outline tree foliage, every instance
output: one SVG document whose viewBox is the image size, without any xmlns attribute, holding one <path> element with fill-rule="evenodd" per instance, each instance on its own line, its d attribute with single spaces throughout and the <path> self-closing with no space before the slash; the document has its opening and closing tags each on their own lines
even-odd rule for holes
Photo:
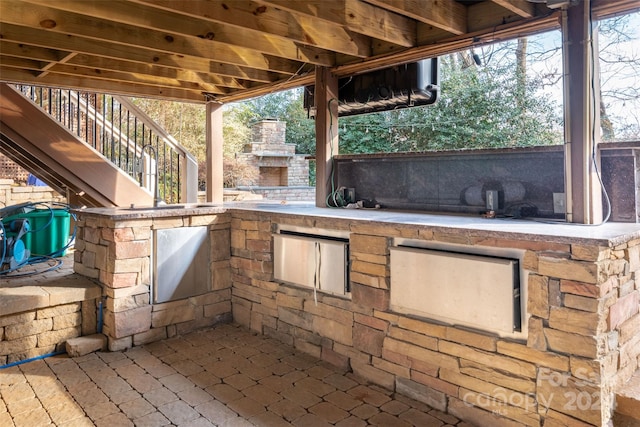
<svg viewBox="0 0 640 427">
<path fill-rule="evenodd" d="M 618 16 L 604 20 L 598 22 L 599 64 L 600 65 L 601 109 L 603 141 L 640 139 L 640 12 L 628 15 Z"/>
<path fill-rule="evenodd" d="M 441 91 L 439 101 L 434 105 L 339 118 L 333 127 L 333 131 L 339 132 L 340 153 L 361 153 L 444 150 L 474 148 L 493 148 L 558 144 L 562 142 L 560 106 L 541 91 L 542 82 L 537 79 L 529 79 L 516 75 L 520 71 L 515 65 L 515 56 L 509 61 L 504 59 L 489 66 L 471 66 L 457 55 L 441 57 Z M 296 144 L 307 152 L 316 150 L 310 145 L 314 140 L 313 127 L 307 121 L 299 122 L 288 121 L 288 131 L 292 126 L 303 131 L 296 133 Z M 296 103 L 301 103 L 301 95 Z"/>
</svg>

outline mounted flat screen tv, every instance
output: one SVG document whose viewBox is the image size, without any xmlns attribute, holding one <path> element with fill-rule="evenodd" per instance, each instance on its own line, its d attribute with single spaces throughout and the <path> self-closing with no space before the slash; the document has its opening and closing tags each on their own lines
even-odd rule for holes
<svg viewBox="0 0 640 427">
<path fill-rule="evenodd" d="M 357 75 L 339 79 L 338 99 L 339 98 L 338 116 L 345 116 L 370 113 L 432 104 L 436 102 L 439 92 L 439 81 L 438 58 L 432 58 Z M 304 97 L 304 107 L 308 113 L 309 117 L 315 117 L 314 86 L 305 86 Z"/>
</svg>

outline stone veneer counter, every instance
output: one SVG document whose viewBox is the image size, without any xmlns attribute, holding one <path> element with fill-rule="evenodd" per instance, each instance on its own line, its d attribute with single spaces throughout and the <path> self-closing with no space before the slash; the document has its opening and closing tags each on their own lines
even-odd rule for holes
<svg viewBox="0 0 640 427">
<path fill-rule="evenodd" d="M 290 202 L 284 203 L 262 202 L 249 202 L 229 203 L 224 205 L 225 209 L 232 209 L 295 216 L 305 216 L 340 220 L 378 222 L 384 224 L 395 224 L 405 226 L 411 226 L 445 228 L 460 232 L 471 231 L 498 233 L 507 238 L 511 235 L 526 235 L 528 239 L 539 240 L 553 239 L 555 241 L 573 243 L 590 241 L 594 243 L 615 245 L 621 242 L 640 237 L 640 224 L 632 223 L 607 223 L 599 225 L 572 224 L 561 221 L 547 220 L 523 220 L 504 218 L 486 218 L 474 215 L 436 214 L 379 209 L 319 208 L 311 204 Z"/>
<path fill-rule="evenodd" d="M 640 226 L 628 223 L 608 223 L 597 226 L 405 212 L 385 210 L 319 208 L 303 203 L 273 203 L 261 201 L 236 203 L 198 208 L 143 210 L 88 209 L 79 212 L 79 243 L 76 269 L 98 276 L 108 297 L 105 324 L 111 348 L 123 348 L 157 340 L 217 321 L 233 320 L 330 363 L 342 366 L 378 385 L 409 396 L 468 421 L 491 426 L 593 426 L 610 424 L 617 390 L 637 371 L 640 354 Z M 519 251 L 523 278 L 526 335 L 514 338 L 394 311 L 390 305 L 391 253 L 398 241 L 409 240 L 420 245 L 454 245 L 476 251 L 504 249 Z M 186 226 L 208 224 L 212 238 L 212 293 L 198 297 L 156 305 L 149 304 L 149 239 L 152 229 Z M 287 229 L 348 235 L 350 292 L 341 296 L 274 280 L 274 232 Z"/>
<path fill-rule="evenodd" d="M 504 233 L 504 238 L 511 234 L 526 235 L 534 240 L 550 239 L 572 243 L 590 241 L 602 244 L 607 243 L 614 245 L 630 239 L 640 238 L 640 224 L 632 223 L 614 223 L 610 222 L 598 225 L 575 224 L 551 220 L 528 220 L 504 218 L 486 218 L 474 215 L 436 214 L 379 209 L 319 208 L 312 204 L 304 202 L 284 202 L 252 201 L 250 202 L 232 202 L 221 205 L 192 204 L 180 205 L 169 205 L 157 207 L 111 208 L 92 208 L 75 211 L 92 215 L 108 217 L 115 220 L 129 220 L 224 213 L 233 210 L 261 212 L 282 215 L 305 216 L 341 220 L 374 222 L 412 226 L 447 228 L 461 231 L 467 230 Z"/>
</svg>

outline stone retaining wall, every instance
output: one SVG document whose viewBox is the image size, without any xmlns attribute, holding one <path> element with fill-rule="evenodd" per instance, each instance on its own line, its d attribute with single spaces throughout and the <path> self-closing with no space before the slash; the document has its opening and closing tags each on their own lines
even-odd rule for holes
<svg viewBox="0 0 640 427">
<path fill-rule="evenodd" d="M 612 414 L 615 390 L 637 369 L 640 352 L 640 286 L 637 278 L 640 273 L 640 241 L 632 241 L 613 247 L 572 243 L 565 239 L 518 237 L 510 232 L 502 237 L 495 233 L 308 217 L 282 216 L 267 213 L 233 212 L 231 235 L 232 303 L 234 320 L 333 364 L 352 369 L 357 374 L 381 386 L 424 402 L 435 408 L 480 425 L 503 426 L 599 426 L 608 424 Z M 501 338 L 493 334 L 397 313 L 390 309 L 390 247 L 395 237 L 455 244 L 524 250 L 523 267 L 529 272 L 527 284 L 528 336 L 526 340 Z M 274 281 L 272 233 L 276 224 L 350 232 L 350 265 L 351 295 L 340 297 Z"/>
<path fill-rule="evenodd" d="M 26 202 L 57 202 L 64 203 L 66 202 L 66 198 L 48 186 L 38 186 L 16 185 L 13 179 L 0 179 L 0 204 L 3 206 L 9 206 Z"/>
<path fill-rule="evenodd" d="M 97 298 L 85 301 L 81 301 L 19 312 L 0 316 L 0 366 L 14 362 L 65 350 L 65 343 L 68 339 L 96 333 L 96 308 Z"/>
</svg>

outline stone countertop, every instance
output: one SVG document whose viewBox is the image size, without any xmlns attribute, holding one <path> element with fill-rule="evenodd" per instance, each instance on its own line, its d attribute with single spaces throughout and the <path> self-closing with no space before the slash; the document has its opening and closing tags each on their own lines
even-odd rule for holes
<svg viewBox="0 0 640 427">
<path fill-rule="evenodd" d="M 106 208 L 93 208 L 77 209 L 73 211 L 76 213 L 88 215 L 105 216 L 115 220 L 128 220 L 137 219 L 160 218 L 179 216 L 206 215 L 224 213 L 229 209 L 221 204 L 201 203 L 187 203 L 185 204 L 179 204 L 161 205 L 157 207 L 147 206 L 118 207 Z"/>
<path fill-rule="evenodd" d="M 491 219 L 472 215 L 436 214 L 377 209 L 320 208 L 309 202 L 284 202 L 261 200 L 218 204 L 201 204 L 169 205 L 158 208 L 90 208 L 77 211 L 89 215 L 108 216 L 112 219 L 120 220 L 192 215 L 205 215 L 222 213 L 234 210 L 260 212 L 279 215 L 324 218 L 333 218 L 337 220 L 362 221 L 382 224 L 444 229 L 455 232 L 492 235 L 506 239 L 526 239 L 540 241 L 552 241 L 562 243 L 585 244 L 605 246 L 616 246 L 630 240 L 640 238 L 640 223 L 607 223 L 600 225 L 573 224 L 559 221 L 547 220 L 496 218 Z"/>
</svg>

